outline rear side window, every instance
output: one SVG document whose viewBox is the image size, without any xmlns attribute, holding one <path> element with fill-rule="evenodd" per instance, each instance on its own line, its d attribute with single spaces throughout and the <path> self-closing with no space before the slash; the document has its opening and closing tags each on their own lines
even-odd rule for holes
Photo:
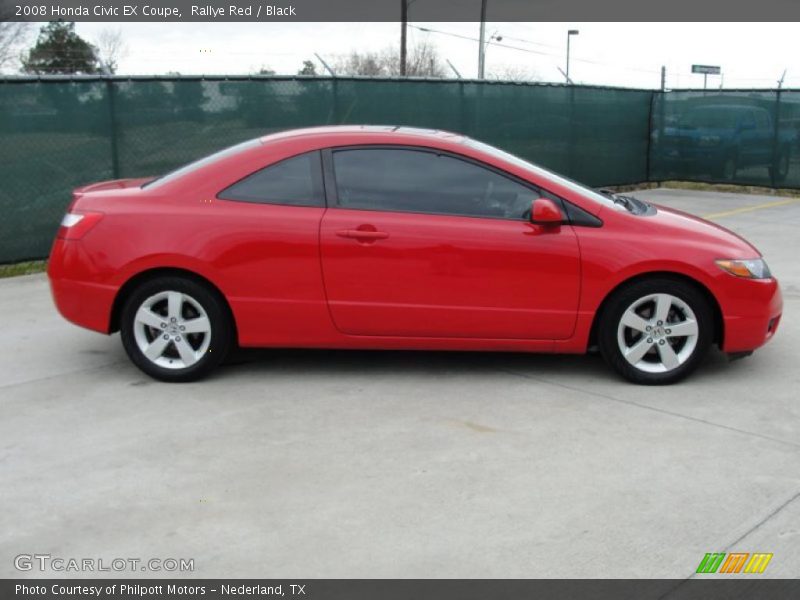
<svg viewBox="0 0 800 600">
<path fill-rule="evenodd" d="M 219 193 L 218 198 L 222 199 L 258 203 L 297 206 L 324 206 L 324 191 L 322 182 L 321 159 L 319 151 L 315 151 L 280 161 L 248 176 Z"/>
<path fill-rule="evenodd" d="M 165 175 L 161 176 L 143 184 L 142 188 L 156 188 L 180 178 L 181 177 L 197 171 L 224 158 L 230 157 L 249 149 L 257 146 L 261 143 L 259 139 L 252 139 L 222 150 L 179 168 Z"/>
<path fill-rule="evenodd" d="M 343 208 L 371 210 L 409 212 L 523 220 L 529 213 L 532 201 L 541 194 L 541 190 L 521 184 L 490 169 L 448 155 L 423 150 L 375 148 L 371 149 L 344 149 L 333 152 L 338 195 L 338 205 Z"/>
</svg>

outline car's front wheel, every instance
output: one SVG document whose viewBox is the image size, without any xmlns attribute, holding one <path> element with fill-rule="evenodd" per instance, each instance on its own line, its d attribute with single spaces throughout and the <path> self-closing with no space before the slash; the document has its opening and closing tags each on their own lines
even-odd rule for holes
<svg viewBox="0 0 800 600">
<path fill-rule="evenodd" d="M 736 177 L 738 169 L 737 161 L 735 156 L 730 155 L 725 158 L 718 173 L 723 181 L 733 181 Z"/>
<path fill-rule="evenodd" d="M 157 379 L 170 382 L 182 382 L 193 381 L 205 376 L 222 362 L 233 344 L 233 328 L 226 306 L 217 293 L 201 283 L 189 278 L 167 276 L 150 279 L 137 287 L 125 302 L 121 314 L 120 330 L 123 345 L 132 362 L 147 374 Z"/>
<path fill-rule="evenodd" d="M 713 313 L 704 294 L 693 285 L 677 279 L 655 278 L 634 283 L 618 291 L 607 302 L 599 321 L 598 340 L 601 353 L 607 362 L 624 377 L 635 383 L 654 385 L 673 383 L 685 377 L 695 369 L 706 353 L 714 338 L 714 322 Z"/>
<path fill-rule="evenodd" d="M 789 172 L 790 166 L 790 152 L 788 148 L 781 150 L 774 165 L 768 167 L 769 177 L 776 183 L 780 183 L 784 182 Z"/>
</svg>

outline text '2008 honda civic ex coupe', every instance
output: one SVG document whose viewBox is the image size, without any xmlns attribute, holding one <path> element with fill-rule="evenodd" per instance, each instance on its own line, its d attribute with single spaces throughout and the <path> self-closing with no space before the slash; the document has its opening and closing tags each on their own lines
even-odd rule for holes
<svg viewBox="0 0 800 600">
<path fill-rule="evenodd" d="M 119 332 L 130 359 L 149 376 L 168 381 L 193 381 L 217 367 L 232 347 L 286 347 L 471 350 L 582 353 L 595 346 L 614 369 L 633 382 L 649 384 L 673 383 L 692 371 L 713 343 L 729 354 L 746 354 L 765 343 L 775 332 L 783 310 L 779 287 L 757 249 L 737 235 L 699 218 L 623 196 L 598 192 L 487 145 L 456 134 L 406 128 L 367 126 L 338 126 L 289 131 L 242 143 L 156 179 L 108 181 L 78 188 L 53 244 L 48 269 L 53 295 L 60 312 L 72 322 L 103 333 Z"/>
</svg>

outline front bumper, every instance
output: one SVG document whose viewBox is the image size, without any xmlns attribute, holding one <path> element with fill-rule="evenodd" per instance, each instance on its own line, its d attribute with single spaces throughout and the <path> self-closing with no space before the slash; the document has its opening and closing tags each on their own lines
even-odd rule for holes
<svg viewBox="0 0 800 600">
<path fill-rule="evenodd" d="M 653 158 L 654 168 L 670 172 L 677 171 L 698 174 L 717 170 L 721 168 L 726 158 L 725 153 L 716 148 L 694 148 L 690 149 L 659 149 Z"/>
<path fill-rule="evenodd" d="M 783 307 L 781 291 L 778 282 L 773 278 L 765 280 L 756 280 L 736 279 L 731 277 L 732 281 L 729 286 L 729 297 L 722 309 L 724 324 L 722 350 L 729 353 L 749 352 L 763 345 L 773 337 L 779 325 Z"/>
</svg>

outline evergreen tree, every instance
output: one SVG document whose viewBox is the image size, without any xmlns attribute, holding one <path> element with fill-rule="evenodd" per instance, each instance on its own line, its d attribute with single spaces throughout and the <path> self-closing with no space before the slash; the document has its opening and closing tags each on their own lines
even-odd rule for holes
<svg viewBox="0 0 800 600">
<path fill-rule="evenodd" d="M 100 72 L 100 63 L 97 50 L 94 46 L 83 39 L 75 32 L 75 24 L 71 22 L 63 22 L 53 21 L 42 27 L 36 43 L 22 60 L 22 72 L 34 74 L 92 74 Z"/>
<path fill-rule="evenodd" d="M 298 75 L 313 76 L 317 75 L 316 66 L 312 61 L 308 60 L 304 60 L 302 69 L 298 71 Z"/>
</svg>

